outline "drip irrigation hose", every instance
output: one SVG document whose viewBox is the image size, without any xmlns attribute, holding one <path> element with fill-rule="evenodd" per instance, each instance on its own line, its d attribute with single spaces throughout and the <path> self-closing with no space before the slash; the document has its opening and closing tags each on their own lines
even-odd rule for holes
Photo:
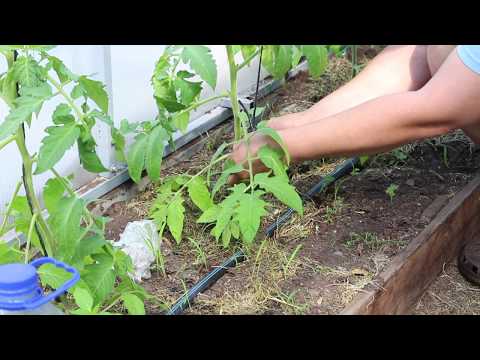
<svg viewBox="0 0 480 360">
<path fill-rule="evenodd" d="M 226 273 L 229 268 L 233 268 L 239 263 L 246 259 L 244 252 L 239 249 L 233 256 L 226 260 L 223 264 L 216 268 L 205 276 L 174 304 L 170 310 L 165 315 L 178 315 L 188 308 L 198 294 L 209 288 Z M 323 190 L 329 185 L 334 183 L 341 178 L 351 173 L 354 169 L 360 165 L 360 159 L 356 157 L 348 159 L 327 176 L 322 178 L 319 182 L 312 187 L 302 196 L 304 201 L 309 200 L 315 195 Z M 278 229 L 288 221 L 294 213 L 293 209 L 289 208 L 279 216 L 275 223 L 269 226 L 266 230 L 266 236 L 271 238 L 277 229 Z"/>
<path fill-rule="evenodd" d="M 245 255 L 242 250 L 238 250 L 233 256 L 228 259 L 222 264 L 209 273 L 204 277 L 196 284 L 172 306 L 166 315 L 178 315 L 182 313 L 186 308 L 190 307 L 190 305 L 196 296 L 200 293 L 206 290 L 211 286 L 226 273 L 229 268 L 233 268 L 239 263 L 245 260 Z"/>
</svg>

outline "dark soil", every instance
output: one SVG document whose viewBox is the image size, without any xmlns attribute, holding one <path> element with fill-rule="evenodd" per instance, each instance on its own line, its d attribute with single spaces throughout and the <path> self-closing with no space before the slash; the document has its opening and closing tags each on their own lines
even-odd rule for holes
<svg viewBox="0 0 480 360">
<path fill-rule="evenodd" d="M 259 236 L 255 244 L 248 252 L 248 260 L 231 270 L 210 289 L 198 297 L 188 314 L 332 314 L 340 312 L 366 285 L 374 283 L 374 278 L 402 248 L 418 235 L 456 192 L 466 185 L 480 166 L 480 154 L 461 133 L 454 133 L 441 138 L 420 142 L 374 158 L 366 169 L 346 178 L 314 198 L 306 205 L 304 218 L 295 216 L 269 240 Z M 163 252 L 165 260 L 165 276 L 159 271 L 154 271 L 152 277 L 144 283 L 146 289 L 168 307 L 204 275 L 231 255 L 235 249 L 222 249 L 209 234 L 209 230 L 194 224 L 193 210 L 187 212 L 184 241 L 178 246 L 165 233 Z M 345 82 L 345 78 L 335 79 L 332 74 L 349 74 L 348 64 L 338 61 L 329 66 L 332 70 L 317 82 L 302 74 L 266 101 L 275 101 L 270 107 L 271 114 L 303 110 Z M 128 222 L 147 218 L 149 206 L 154 197 L 154 190 L 151 186 L 132 200 L 119 202 L 106 209 L 105 214 L 113 220 L 107 225 L 107 237 L 117 241 Z M 292 181 L 300 192 L 304 192 L 340 163 L 341 159 L 325 159 L 296 165 L 291 170 Z M 221 142 L 231 133 L 218 129 L 211 137 L 204 150 L 199 152 L 181 165 L 165 171 L 179 173 L 201 167 Z M 278 216 L 285 207 L 279 205 L 262 224 L 264 228 Z M 149 313 L 158 313 L 165 308 L 152 302 L 147 305 Z M 398 187 L 391 197 L 385 192 L 392 184 Z M 204 254 L 198 252 L 189 237 L 199 244 Z"/>
</svg>

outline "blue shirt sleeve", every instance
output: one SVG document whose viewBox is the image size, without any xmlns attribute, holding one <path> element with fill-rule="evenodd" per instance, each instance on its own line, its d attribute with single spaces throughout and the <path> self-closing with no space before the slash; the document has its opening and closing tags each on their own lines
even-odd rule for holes
<svg viewBox="0 0 480 360">
<path fill-rule="evenodd" d="M 473 71 L 478 74 L 480 74 L 480 45 L 459 45 L 457 48 L 457 52 L 460 58 L 465 65 Z"/>
</svg>

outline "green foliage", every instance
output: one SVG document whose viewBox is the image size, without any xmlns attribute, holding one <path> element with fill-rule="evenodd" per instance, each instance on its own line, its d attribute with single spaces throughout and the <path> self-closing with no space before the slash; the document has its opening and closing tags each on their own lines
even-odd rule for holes
<svg viewBox="0 0 480 360">
<path fill-rule="evenodd" d="M 396 193 L 399 187 L 397 184 L 390 184 L 388 188 L 385 191 L 385 193 L 389 196 L 391 201 L 393 201 L 393 199 L 396 195 Z"/>
<path fill-rule="evenodd" d="M 113 314 L 107 310 L 121 300 L 129 314 L 144 314 L 143 302 L 148 295 L 141 286 L 135 284 L 131 278 L 133 267 L 130 257 L 114 247 L 104 238 L 106 219 L 94 217 L 87 209 L 86 202 L 75 195 L 68 178 L 55 177 L 48 179 L 41 194 L 50 218 L 45 219 L 33 186 L 33 164 L 36 164 L 35 174 L 40 174 L 52 169 L 76 142 L 81 165 L 89 172 L 107 171 L 95 152 L 96 141 L 91 131 L 98 120 L 111 127 L 112 136 L 119 145 L 124 139 L 124 134 L 136 128 L 123 120 L 119 130 L 114 128 L 112 119 L 108 115 L 108 97 L 103 84 L 86 76 L 73 74 L 60 59 L 46 53 L 53 47 L 44 45 L 1 45 L 0 51 L 7 59 L 9 70 L 0 76 L 0 95 L 10 108 L 10 112 L 0 124 L 0 141 L 15 134 L 22 159 L 24 171 L 24 186 L 29 198 L 15 194 L 9 206 L 9 216 L 13 219 L 12 226 L 17 232 L 27 236 L 32 223 L 32 210 L 35 214 L 37 225 L 31 235 L 31 249 L 28 255 L 23 248 L 17 249 L 0 242 L 0 263 L 21 262 L 31 254 L 43 251 L 36 229 L 41 229 L 42 239 L 47 245 L 48 255 L 74 266 L 80 273 L 81 281 L 69 291 L 71 296 L 67 297 L 66 308 L 71 314 Z M 26 147 L 21 124 L 30 125 L 34 114 L 38 114 L 47 101 L 60 96 L 64 99 L 51 114 L 53 125 L 47 128 L 38 155 L 31 155 Z M 57 288 L 70 278 L 71 274 L 50 264 L 46 264 L 39 269 L 40 279 L 44 287 Z M 151 144 L 146 156 L 153 165 L 158 158 L 155 146 Z M 148 135 L 152 134 L 152 143 L 159 139 L 160 130 L 148 129 Z M 161 167 L 149 165 L 149 174 L 159 173 Z M 70 84 L 73 89 L 69 95 L 63 88 Z M 18 59 L 13 62 L 13 50 L 19 51 Z M 91 111 L 87 103 L 92 102 L 97 106 Z M 17 97 L 17 84 L 20 89 Z M 77 304 L 70 304 L 71 299 Z"/>
<path fill-rule="evenodd" d="M 80 135 L 80 129 L 73 121 L 72 123 L 68 123 L 62 126 L 56 126 L 48 127 L 45 131 L 49 134 L 42 141 L 42 145 L 39 151 L 37 166 L 34 174 L 40 174 L 53 168 L 63 156 L 67 150 L 73 146 Z"/>
</svg>

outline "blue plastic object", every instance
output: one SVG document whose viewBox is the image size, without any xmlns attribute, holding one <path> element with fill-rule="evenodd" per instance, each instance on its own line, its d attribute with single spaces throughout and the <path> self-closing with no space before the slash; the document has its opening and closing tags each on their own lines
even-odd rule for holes
<svg viewBox="0 0 480 360">
<path fill-rule="evenodd" d="M 50 302 L 64 293 L 79 281 L 80 275 L 76 269 L 52 258 L 46 257 L 32 261 L 30 264 L 21 264 L 17 263 L 13 264 L 0 265 L 0 310 L 16 311 L 27 310 L 32 310 Z M 71 279 L 55 290 L 55 291 L 44 296 L 38 277 L 37 270 L 40 266 L 47 263 L 51 263 L 58 267 L 62 268 L 73 275 Z"/>
</svg>

